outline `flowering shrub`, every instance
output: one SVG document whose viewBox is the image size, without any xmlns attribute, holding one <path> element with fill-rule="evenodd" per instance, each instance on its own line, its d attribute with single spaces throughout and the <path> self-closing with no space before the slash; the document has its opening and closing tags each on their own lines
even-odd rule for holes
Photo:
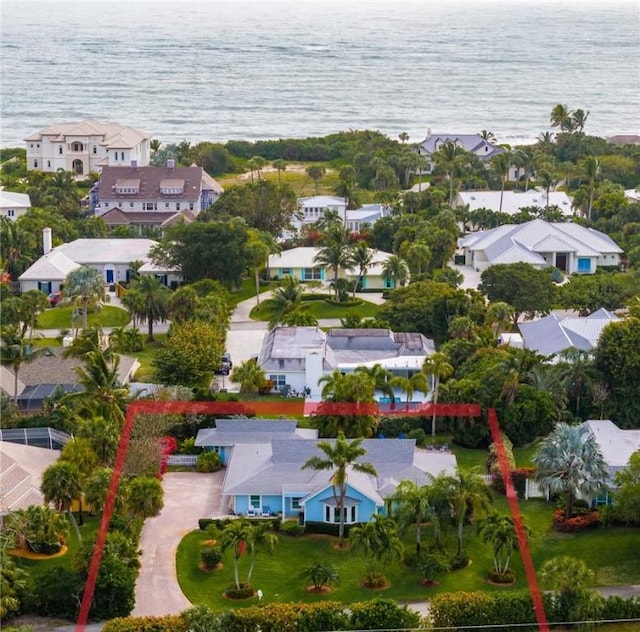
<svg viewBox="0 0 640 632">
<path fill-rule="evenodd" d="M 574 533 L 595 527 L 601 524 L 600 516 L 599 512 L 595 511 L 580 515 L 575 515 L 569 519 L 565 519 L 565 509 L 559 509 L 554 512 L 553 519 L 553 526 L 555 530 L 564 533 Z"/>
<path fill-rule="evenodd" d="M 176 452 L 178 448 L 178 442 L 173 436 L 165 436 L 160 438 L 159 442 L 161 450 L 161 461 L 158 476 L 161 479 L 168 467 L 168 457 Z"/>
</svg>

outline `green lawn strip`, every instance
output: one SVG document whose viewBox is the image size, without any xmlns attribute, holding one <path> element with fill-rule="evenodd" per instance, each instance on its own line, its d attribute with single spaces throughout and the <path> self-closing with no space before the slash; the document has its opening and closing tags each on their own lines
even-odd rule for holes
<svg viewBox="0 0 640 632">
<path fill-rule="evenodd" d="M 23 567 L 33 576 L 37 576 L 51 569 L 61 568 L 72 569 L 74 559 L 80 547 L 80 544 L 76 537 L 75 531 L 70 523 L 67 541 L 68 549 L 66 553 L 59 557 L 49 559 L 35 560 L 17 556 L 13 556 L 14 561 Z M 100 516 L 94 516 L 92 517 L 84 514 L 84 525 L 79 527 L 83 541 L 90 541 L 95 535 L 99 526 Z M 77 514 L 74 514 L 77 519 Z"/>
<path fill-rule="evenodd" d="M 483 449 L 473 449 L 459 446 L 449 442 L 449 448 L 455 456 L 458 467 L 465 469 L 476 467 L 479 471 L 482 474 L 486 473 L 488 452 Z M 427 443 L 431 440 L 428 438 Z"/>
<path fill-rule="evenodd" d="M 59 347 L 63 344 L 55 338 L 41 337 L 43 338 L 35 337 L 33 340 L 33 344 L 38 347 Z"/>
<path fill-rule="evenodd" d="M 344 318 L 350 314 L 357 313 L 361 318 L 375 317 L 378 310 L 378 306 L 371 302 L 362 300 L 358 305 L 342 306 L 331 304 L 323 300 L 311 300 L 304 303 L 309 306 L 309 312 L 318 319 L 337 319 Z M 271 316 L 271 301 L 267 299 L 251 310 L 250 317 L 255 320 L 268 321 Z"/>
<path fill-rule="evenodd" d="M 489 546 L 480 541 L 476 524 L 465 526 L 464 549 L 472 563 L 466 568 L 439 577 L 439 585 L 427 588 L 419 585 L 417 571 L 395 562 L 384 569 L 392 584 L 387 590 L 375 592 L 362 588 L 360 584 L 364 569 L 361 557 L 349 551 L 336 551 L 325 537 L 288 538 L 281 535 L 274 556 L 260 554 L 251 584 L 264 592 L 264 602 L 312 602 L 332 599 L 346 603 L 371 599 L 375 594 L 403 602 L 422 601 L 442 592 L 461 591 L 500 591 L 527 590 L 527 583 L 519 553 L 514 551 L 510 566 L 516 573 L 517 581 L 513 586 L 499 587 L 487 583 L 486 576 L 492 565 L 492 554 Z M 640 551 L 637 528 L 603 528 L 574 535 L 557 534 L 551 530 L 553 505 L 542 500 L 519 501 L 524 523 L 531 529 L 530 546 L 535 568 L 539 569 L 546 560 L 558 555 L 571 555 L 585 560 L 596 573 L 596 585 L 636 584 L 640 582 Z M 224 598 L 221 593 L 233 582 L 233 562 L 229 553 L 225 556 L 223 569 L 208 574 L 198 569 L 200 549 L 207 536 L 203 531 L 193 531 L 182 540 L 177 552 L 177 570 L 179 583 L 186 596 L 194 603 L 206 603 L 216 611 L 253 605 L 257 600 L 231 601 Z M 331 592 L 320 596 L 304 591 L 308 581 L 300 577 L 302 569 L 318 560 L 337 566 L 342 582 Z M 445 532 L 444 543 L 449 555 L 455 551 L 455 534 L 452 526 Z M 500 513 L 509 513 L 506 497 L 495 497 L 494 507 Z M 404 537 L 406 551 L 415 547 L 415 531 L 411 529 Z M 429 525 L 423 527 L 423 548 L 432 542 Z M 240 579 L 244 578 L 250 560 L 240 558 Z"/>
<path fill-rule="evenodd" d="M 248 278 L 243 280 L 240 288 L 231 292 L 230 295 L 231 301 L 233 306 L 237 306 L 241 302 L 251 298 L 255 298 L 256 295 L 255 278 Z M 267 284 L 261 284 L 259 287 L 260 294 L 272 291 L 279 285 L 274 282 Z"/>
<path fill-rule="evenodd" d="M 532 467 L 533 463 L 532 459 L 536 452 L 538 448 L 538 442 L 534 442 L 534 443 L 526 447 L 520 448 L 514 448 L 513 453 L 516 460 L 516 465 L 518 468 L 525 467 Z"/>
<path fill-rule="evenodd" d="M 150 343 L 145 342 L 143 350 L 139 352 L 132 353 L 129 355 L 136 357 L 141 366 L 136 372 L 133 381 L 140 382 L 150 383 L 154 381 L 155 369 L 153 365 L 153 361 L 157 354 L 167 334 L 162 333 L 158 334 L 154 334 L 154 342 Z"/>
<path fill-rule="evenodd" d="M 37 323 L 37 329 L 72 329 L 72 323 L 71 317 L 73 308 L 70 306 L 48 308 L 47 310 L 39 315 Z M 129 323 L 130 317 L 126 311 L 118 307 L 106 305 L 101 310 L 88 314 L 88 326 L 96 325 L 102 327 L 120 327 Z"/>
</svg>

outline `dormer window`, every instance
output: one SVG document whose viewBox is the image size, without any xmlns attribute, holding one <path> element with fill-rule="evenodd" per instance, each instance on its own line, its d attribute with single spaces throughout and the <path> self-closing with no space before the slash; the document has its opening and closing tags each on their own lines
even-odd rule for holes
<svg viewBox="0 0 640 632">
<path fill-rule="evenodd" d="M 160 190 L 161 194 L 168 195 L 181 195 L 184 190 L 184 179 L 165 179 L 160 182 Z"/>
<path fill-rule="evenodd" d="M 115 189 L 116 193 L 128 195 L 135 194 L 139 193 L 140 185 L 140 179 L 132 180 L 119 180 L 116 182 Z"/>
</svg>

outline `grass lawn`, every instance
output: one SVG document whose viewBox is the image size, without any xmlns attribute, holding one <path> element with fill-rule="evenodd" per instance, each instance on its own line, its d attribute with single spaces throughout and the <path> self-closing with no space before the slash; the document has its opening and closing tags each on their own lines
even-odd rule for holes
<svg viewBox="0 0 640 632">
<path fill-rule="evenodd" d="M 352 306 L 344 307 L 331 304 L 323 300 L 313 300 L 304 302 L 310 305 L 309 312 L 318 319 L 338 319 L 343 318 L 352 313 L 358 313 L 362 318 L 375 317 L 377 313 L 378 307 L 376 304 L 364 300 L 356 306 Z M 271 300 L 265 300 L 260 305 L 255 307 L 251 310 L 250 317 L 255 320 L 268 321 L 270 318 L 271 308 L 270 310 Z"/>
<path fill-rule="evenodd" d="M 71 317 L 73 308 L 69 306 L 57 307 L 48 309 L 40 314 L 38 318 L 37 325 L 37 329 L 72 329 L 72 324 Z M 88 314 L 88 326 L 96 325 L 102 327 L 120 327 L 126 325 L 130 320 L 129 314 L 124 310 L 120 308 L 106 305 L 100 310 L 96 312 Z"/>
<path fill-rule="evenodd" d="M 162 333 L 158 334 L 154 334 L 154 342 L 150 343 L 145 342 L 143 350 L 138 352 L 130 354 L 137 358 L 141 365 L 134 377 L 134 381 L 148 383 L 152 383 L 154 379 L 154 374 L 155 370 L 153 366 L 153 361 L 161 345 L 167 334 Z"/>
<path fill-rule="evenodd" d="M 67 538 L 68 551 L 62 556 L 50 559 L 38 560 L 29 559 L 17 556 L 13 556 L 14 561 L 28 571 L 33 576 L 41 574 L 50 569 L 60 568 L 71 569 L 76 554 L 80 547 L 73 527 L 69 524 L 69 534 Z M 83 513 L 84 525 L 79 527 L 83 541 L 90 540 L 95 537 L 99 524 L 100 516 L 90 517 Z M 75 514 L 77 521 L 77 514 Z"/>
<path fill-rule="evenodd" d="M 305 536 L 299 539 L 280 536 L 274 557 L 262 553 L 258 558 L 252 581 L 253 587 L 262 589 L 265 602 L 275 602 L 337 600 L 345 603 L 366 600 L 378 595 L 404 602 L 426 600 L 441 592 L 520 590 L 528 588 L 519 556 L 515 553 L 511 564 L 518 577 L 514 586 L 499 588 L 486 583 L 486 574 L 492 563 L 491 549 L 480 541 L 474 524 L 465 528 L 464 547 L 472 562 L 467 568 L 444 575 L 437 587 L 423 587 L 418 584 L 416 571 L 394 562 L 384 570 L 392 585 L 387 589 L 376 593 L 359 586 L 364 567 L 360 557 L 348 551 L 337 551 L 331 546 L 335 539 L 324 536 Z M 557 534 L 551 530 L 552 505 L 539 499 L 520 503 L 525 523 L 532 529 L 531 548 L 535 567 L 539 568 L 547 559 L 562 554 L 573 555 L 586 560 L 590 567 L 596 571 L 596 584 L 601 585 L 632 584 L 640 583 L 640 536 L 637 529 L 617 528 L 600 529 L 576 535 Z M 193 603 L 205 603 L 217 611 L 254 605 L 255 599 L 231 602 L 222 596 L 223 590 L 233 582 L 233 561 L 229 552 L 225 555 L 223 569 L 207 574 L 198 568 L 200 550 L 208 535 L 197 530 L 185 536 L 177 550 L 177 569 L 178 579 L 184 593 Z M 310 581 L 301 577 L 302 569 L 317 560 L 336 565 L 342 582 L 331 592 L 323 595 L 306 593 L 305 588 Z M 449 551 L 455 550 L 455 537 L 452 527 L 445 535 L 445 545 Z M 500 497 L 494 502 L 499 512 L 508 512 L 506 498 Z M 239 563 L 241 582 L 245 575 L 249 560 L 242 558 Z M 414 547 L 414 533 L 408 533 L 405 539 L 406 551 Z M 423 528 L 423 544 L 428 545 L 430 540 L 429 527 Z"/>
<path fill-rule="evenodd" d="M 231 292 L 231 301 L 234 306 L 243 301 L 252 298 L 256 297 L 255 279 L 253 278 L 243 280 L 240 288 Z M 260 294 L 274 290 L 277 286 L 277 283 L 266 285 L 260 285 Z"/>
</svg>

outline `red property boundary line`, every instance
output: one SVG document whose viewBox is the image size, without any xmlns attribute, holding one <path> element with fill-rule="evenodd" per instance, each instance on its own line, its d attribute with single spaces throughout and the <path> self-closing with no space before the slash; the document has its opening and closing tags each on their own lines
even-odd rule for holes
<svg viewBox="0 0 640 632">
<path fill-rule="evenodd" d="M 76 632 L 84 632 L 94 594 L 110 521 L 114 510 L 116 497 L 123 471 L 125 460 L 136 415 L 141 414 L 208 414 L 215 415 L 244 414 L 294 416 L 316 414 L 343 415 L 430 416 L 435 412 L 437 416 L 481 417 L 481 407 L 477 404 L 427 404 L 408 409 L 399 403 L 394 410 L 381 409 L 375 404 L 333 403 L 306 403 L 298 400 L 289 402 L 218 402 L 168 401 L 136 401 L 128 406 L 104 508 L 90 564 L 76 626 Z M 510 472 L 496 412 L 491 408 L 488 412 L 488 421 L 493 441 L 496 445 L 500 471 L 503 478 L 510 511 L 514 522 L 519 548 L 540 632 L 548 632 L 549 628 L 530 550 Z"/>
</svg>

